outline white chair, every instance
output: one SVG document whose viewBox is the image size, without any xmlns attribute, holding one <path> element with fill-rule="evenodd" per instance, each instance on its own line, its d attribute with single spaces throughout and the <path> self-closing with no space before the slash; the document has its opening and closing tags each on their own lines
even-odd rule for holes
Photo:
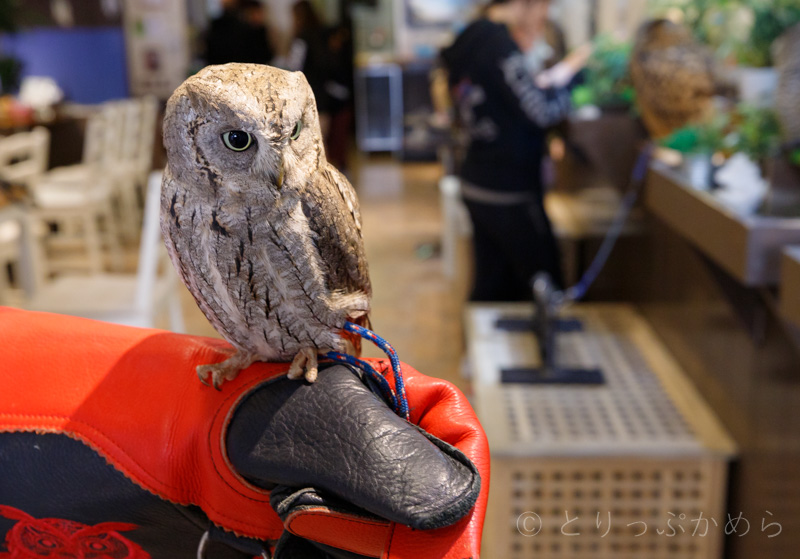
<svg viewBox="0 0 800 559">
<path fill-rule="evenodd" d="M 462 267 L 459 261 L 458 244 L 460 240 L 470 237 L 472 233 L 472 227 L 468 212 L 461 198 L 461 184 L 459 178 L 453 175 L 445 175 L 439 180 L 440 201 L 442 216 L 442 232 L 441 236 L 442 256 L 442 263 L 444 275 L 449 279 L 453 279 Z"/>
<path fill-rule="evenodd" d="M 9 300 L 8 296 L 11 288 L 10 277 L 8 273 L 8 267 L 19 260 L 19 244 L 20 230 L 19 225 L 15 222 L 7 222 L 0 225 L 0 304 L 9 304 Z"/>
<path fill-rule="evenodd" d="M 30 131 L 16 133 L 12 135 L 0 138 L 0 178 L 8 182 L 22 184 L 29 188 L 33 181 L 45 173 L 48 163 L 50 135 L 48 130 L 43 127 L 36 127 Z"/>
<path fill-rule="evenodd" d="M 37 127 L 27 132 L 20 132 L 0 139 L 0 179 L 11 183 L 24 185 L 29 188 L 33 181 L 42 175 L 47 168 L 48 161 L 50 136 L 48 130 L 43 127 Z M 3 220 L 0 224 L 0 279 L 0 301 L 4 301 L 10 287 L 7 269 L 8 265 L 19 261 L 21 256 L 19 250 L 22 231 L 19 220 Z"/>
<path fill-rule="evenodd" d="M 101 273 L 105 268 L 102 246 L 106 246 L 109 252 L 112 267 L 118 270 L 123 266 L 122 253 L 117 225 L 118 220 L 113 209 L 115 181 L 107 170 L 118 157 L 122 128 L 123 108 L 117 104 L 107 103 L 87 120 L 83 163 L 52 169 L 31 182 L 30 189 L 40 220 L 57 225 L 47 242 L 51 252 L 50 267 L 52 271 L 81 269 L 93 273 Z M 81 261 L 63 257 L 68 250 L 77 247 L 85 251 L 85 259 Z"/>
<path fill-rule="evenodd" d="M 50 207 L 73 204 L 63 199 L 65 189 L 72 197 L 81 196 L 87 185 L 91 185 L 94 201 L 99 196 L 110 199 L 103 212 L 112 212 L 114 222 L 110 224 L 105 243 L 116 250 L 115 238 L 118 234 L 128 242 L 135 242 L 141 229 L 142 204 L 148 175 L 152 168 L 152 158 L 158 109 L 157 100 L 151 96 L 106 102 L 87 121 L 82 163 L 53 169 L 49 172 L 45 181 L 40 182 L 38 189 L 56 193 L 56 201 L 50 202 Z M 96 261 L 92 260 L 92 269 L 96 271 Z"/>
<path fill-rule="evenodd" d="M 134 98 L 120 102 L 124 114 L 120 149 L 114 164 L 108 167 L 115 183 L 115 190 L 119 216 L 123 235 L 126 239 L 135 240 L 140 230 L 141 211 L 139 201 L 139 192 L 143 195 L 146 188 L 147 178 L 152 168 L 152 159 L 158 106 L 155 97 Z"/>
<path fill-rule="evenodd" d="M 161 172 L 152 172 L 148 181 L 137 274 L 62 275 L 41 286 L 33 297 L 26 300 L 22 306 L 28 309 L 66 314 L 140 327 L 155 327 L 161 311 L 168 311 L 170 329 L 177 332 L 184 332 L 184 324 L 176 274 L 168 257 L 161 238 L 159 225 Z"/>
</svg>

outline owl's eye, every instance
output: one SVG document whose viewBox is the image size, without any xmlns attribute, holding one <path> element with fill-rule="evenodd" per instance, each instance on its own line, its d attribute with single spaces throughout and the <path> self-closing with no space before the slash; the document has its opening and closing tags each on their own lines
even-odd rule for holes
<svg viewBox="0 0 800 559">
<path fill-rule="evenodd" d="M 290 136 L 291 140 L 296 140 L 299 136 L 303 128 L 302 120 L 299 120 L 295 125 Z"/>
<path fill-rule="evenodd" d="M 252 135 L 247 132 L 239 130 L 234 130 L 223 133 L 222 136 L 223 141 L 226 147 L 234 151 L 240 152 L 246 150 L 252 145 L 253 141 Z"/>
</svg>

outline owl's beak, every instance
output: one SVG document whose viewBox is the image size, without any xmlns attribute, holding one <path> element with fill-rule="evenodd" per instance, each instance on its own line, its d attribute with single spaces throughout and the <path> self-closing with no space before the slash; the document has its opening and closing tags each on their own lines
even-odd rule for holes
<svg viewBox="0 0 800 559">
<path fill-rule="evenodd" d="M 282 188 L 283 182 L 284 184 L 285 173 L 284 164 L 282 158 L 281 159 L 279 164 L 279 168 L 278 175 L 276 182 L 276 185 L 278 189 Z"/>
</svg>

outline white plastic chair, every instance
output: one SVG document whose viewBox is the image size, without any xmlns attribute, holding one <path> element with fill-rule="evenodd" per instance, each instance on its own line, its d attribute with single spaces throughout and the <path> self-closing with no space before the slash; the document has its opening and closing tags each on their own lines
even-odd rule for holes
<svg viewBox="0 0 800 559">
<path fill-rule="evenodd" d="M 461 268 L 458 258 L 458 244 L 460 240 L 472 236 L 471 223 L 468 212 L 461 198 L 461 184 L 459 178 L 453 175 L 445 175 L 440 179 L 439 184 L 442 218 L 442 234 L 441 239 L 443 272 L 448 279 L 453 279 Z"/>
<path fill-rule="evenodd" d="M 155 98 L 151 96 L 131 99 L 121 102 L 124 115 L 120 149 L 115 162 L 108 168 L 115 182 L 115 190 L 123 236 L 127 239 L 135 239 L 139 232 L 141 216 L 139 201 L 139 190 L 143 194 L 146 188 L 147 179 L 152 167 L 152 158 L 158 106 Z"/>
<path fill-rule="evenodd" d="M 45 127 L 36 127 L 29 132 L 19 132 L 12 135 L 0 138 L 0 178 L 9 182 L 22 184 L 29 187 L 33 181 L 45 173 L 48 164 L 50 133 Z"/>
<path fill-rule="evenodd" d="M 153 172 L 149 176 L 139 254 L 138 271 L 134 274 L 62 275 L 42 285 L 33 297 L 25 301 L 22 306 L 28 309 L 66 314 L 140 327 L 155 327 L 161 311 L 168 311 L 170 330 L 177 332 L 184 332 L 184 324 L 176 274 L 168 258 L 161 238 L 159 225 L 161 172 Z"/>
<path fill-rule="evenodd" d="M 85 185 L 94 185 L 95 195 L 101 190 L 110 200 L 108 205 L 119 224 L 119 231 L 112 231 L 115 236 L 118 232 L 127 241 L 136 241 L 141 228 L 142 209 L 139 199 L 144 197 L 148 175 L 152 169 L 152 158 L 158 109 L 157 100 L 151 96 L 106 102 L 87 121 L 82 163 L 58 168 L 49 171 L 47 178 L 47 189 L 61 193 L 64 189 L 80 192 Z M 109 238 L 106 242 L 114 242 Z"/>
<path fill-rule="evenodd" d="M 93 273 L 101 273 L 105 268 L 102 248 L 103 244 L 108 248 L 113 269 L 122 269 L 122 252 L 117 225 L 118 220 L 113 210 L 114 190 L 114 178 L 106 171 L 118 157 L 122 127 L 123 108 L 113 103 L 107 103 L 87 120 L 84 161 L 79 164 L 52 169 L 30 183 L 30 188 L 40 220 L 57 225 L 56 231 L 47 239 L 54 255 L 49 264 L 52 271 L 80 268 Z M 86 260 L 77 264 L 74 259 L 56 259 L 56 252 L 77 245 L 85 250 Z M 104 229 L 99 227 L 101 221 Z"/>
<path fill-rule="evenodd" d="M 0 139 L 0 179 L 10 183 L 21 184 L 28 187 L 47 170 L 50 137 L 48 129 L 41 127 L 37 127 L 27 132 L 20 132 Z M 8 293 L 9 283 L 6 267 L 11 263 L 17 262 L 21 259 L 20 249 L 22 229 L 19 220 L 3 220 L 0 224 L 0 268 L 0 301 L 4 301 L 4 294 Z"/>
</svg>

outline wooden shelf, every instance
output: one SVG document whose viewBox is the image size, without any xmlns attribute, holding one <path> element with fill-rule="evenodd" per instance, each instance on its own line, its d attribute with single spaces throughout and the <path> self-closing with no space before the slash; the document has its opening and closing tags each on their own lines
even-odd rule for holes
<svg viewBox="0 0 800 559">
<path fill-rule="evenodd" d="M 782 315 L 800 329 L 800 245 L 785 248 L 782 256 L 781 273 L 780 302 L 780 311 Z"/>
<path fill-rule="evenodd" d="M 654 162 L 649 172 L 645 194 L 645 204 L 648 210 L 675 230 L 743 284 L 749 287 L 759 287 L 777 284 L 780 280 L 781 252 L 785 246 L 800 243 L 800 218 L 767 217 L 758 215 L 746 216 L 737 214 L 708 192 L 697 190 L 686 183 L 680 173 L 660 162 Z"/>
</svg>

